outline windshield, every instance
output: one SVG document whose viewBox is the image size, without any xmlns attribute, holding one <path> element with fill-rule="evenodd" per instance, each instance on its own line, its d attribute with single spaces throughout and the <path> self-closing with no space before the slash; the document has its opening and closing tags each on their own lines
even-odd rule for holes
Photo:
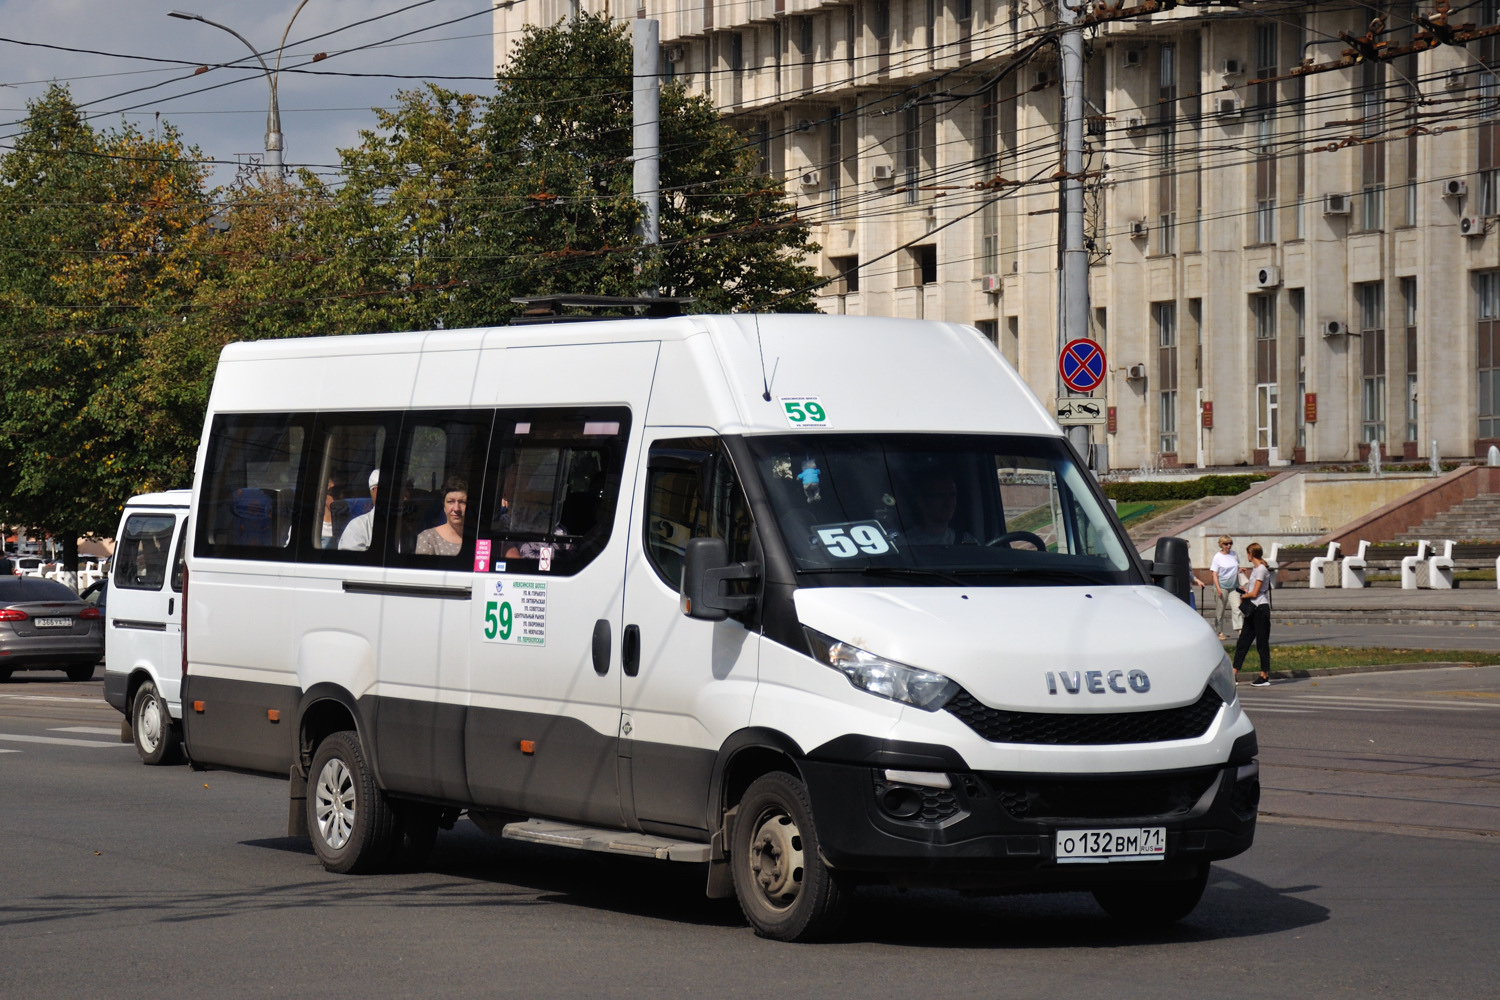
<svg viewBox="0 0 1500 1000">
<path fill-rule="evenodd" d="M 1077 585 L 1139 582 L 1122 539 L 1069 451 L 1058 438 L 999 435 L 839 434 L 821 433 L 746 438 L 780 530 L 803 584 L 890 586 L 893 580 L 916 585 Z"/>
</svg>

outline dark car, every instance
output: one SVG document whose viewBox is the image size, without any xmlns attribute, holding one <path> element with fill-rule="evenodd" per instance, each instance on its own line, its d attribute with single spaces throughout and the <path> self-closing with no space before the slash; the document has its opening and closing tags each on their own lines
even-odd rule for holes
<svg viewBox="0 0 1500 1000">
<path fill-rule="evenodd" d="M 6 680 L 15 670 L 44 669 L 64 671 L 71 681 L 89 680 L 104 652 L 103 617 L 98 606 L 85 601 L 63 584 L 35 577 L 0 577 L 0 680 Z"/>
</svg>

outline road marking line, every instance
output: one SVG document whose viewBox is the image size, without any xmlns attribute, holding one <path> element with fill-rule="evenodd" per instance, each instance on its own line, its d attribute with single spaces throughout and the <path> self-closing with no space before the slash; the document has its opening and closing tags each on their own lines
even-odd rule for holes
<svg viewBox="0 0 1500 1000">
<path fill-rule="evenodd" d="M 60 696 L 26 695 L 0 694 L 0 699 L 26 701 L 65 702 L 83 706 L 102 708 L 111 708 L 108 704 L 102 701 L 91 698 Z"/>
<path fill-rule="evenodd" d="M 23 751 L 12 749 L 0 748 L 0 753 L 20 753 Z"/>
<path fill-rule="evenodd" d="M 81 726 L 71 727 L 52 727 L 47 730 L 51 732 L 57 732 L 114 736 L 118 736 L 120 731 L 118 727 L 114 728 Z"/>
<path fill-rule="evenodd" d="M 1492 709 L 1500 709 L 1500 707 L 1484 704 L 1467 704 L 1439 701 L 1426 701 L 1411 699 L 1358 698 L 1339 696 L 1306 695 L 1287 696 L 1287 702 L 1306 701 L 1316 704 L 1371 705 L 1398 708 L 1428 709 L 1471 712 Z"/>
<path fill-rule="evenodd" d="M 63 738 L 0 733 L 0 740 L 19 742 L 95 748 L 129 746 L 129 744 L 103 742 L 95 740 L 83 740 Z"/>
<path fill-rule="evenodd" d="M 1372 706 L 1364 707 L 1327 705 L 1288 706 L 1286 703 L 1274 704 L 1264 702 L 1241 699 L 1242 704 L 1257 711 L 1293 711 L 1305 713 L 1314 713 L 1326 711 L 1372 713 L 1381 714 L 1393 712 L 1395 709 Z"/>
<path fill-rule="evenodd" d="M 1292 714 L 1310 714 L 1311 709 L 1288 708 L 1254 705 L 1253 706 L 1246 703 L 1245 706 L 1247 711 L 1253 709 L 1254 712 L 1259 713 Z"/>
</svg>

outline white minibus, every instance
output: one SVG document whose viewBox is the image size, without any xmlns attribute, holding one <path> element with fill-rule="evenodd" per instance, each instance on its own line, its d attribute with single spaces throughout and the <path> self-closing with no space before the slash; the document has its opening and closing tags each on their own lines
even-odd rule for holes
<svg viewBox="0 0 1500 1000">
<path fill-rule="evenodd" d="M 308 835 L 329 871 L 366 872 L 419 864 L 439 831 L 465 812 L 484 830 L 529 841 L 704 864 L 709 895 L 735 896 L 758 934 L 791 941 L 828 935 L 860 885 L 932 886 L 993 892 L 1091 891 L 1109 914 L 1139 923 L 1179 920 L 1199 902 L 1212 862 L 1246 851 L 1253 839 L 1259 791 L 1256 739 L 1221 644 L 1187 604 L 1186 546 L 1164 538 L 1153 562 L 1140 560 L 1087 469 L 1045 407 L 982 334 L 957 324 L 841 316 L 691 316 L 231 344 L 222 352 L 197 461 L 184 597 L 182 702 L 185 745 L 196 764 L 290 775 L 289 831 Z"/>
</svg>

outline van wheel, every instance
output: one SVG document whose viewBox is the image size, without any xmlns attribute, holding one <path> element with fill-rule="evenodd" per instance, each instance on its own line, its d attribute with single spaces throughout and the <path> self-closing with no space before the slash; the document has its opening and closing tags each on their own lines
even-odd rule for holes
<svg viewBox="0 0 1500 1000">
<path fill-rule="evenodd" d="M 92 663 L 74 665 L 66 668 L 66 676 L 70 681 L 81 682 L 90 680 L 95 672 L 96 664 Z"/>
<path fill-rule="evenodd" d="M 134 745 L 141 760 L 148 765 L 167 765 L 179 763 L 181 757 L 180 745 L 165 701 L 160 697 L 152 681 L 146 679 L 138 688 L 132 704 L 131 720 Z"/>
<path fill-rule="evenodd" d="M 1112 917 L 1117 920 L 1150 927 L 1161 927 L 1177 922 L 1190 914 L 1200 901 L 1205 889 L 1210 869 L 1205 863 L 1194 876 L 1185 880 L 1138 882 L 1124 882 L 1098 886 L 1092 891 L 1096 901 Z"/>
<path fill-rule="evenodd" d="M 736 894 L 746 919 L 760 936 L 786 941 L 811 941 L 828 935 L 841 923 L 849 894 L 822 861 L 809 798 L 804 783 L 787 773 L 775 772 L 757 779 L 747 790 L 740 803 L 732 835 L 730 865 Z"/>
<path fill-rule="evenodd" d="M 389 862 L 394 833 L 394 814 L 383 793 L 377 787 L 362 752 L 357 734 L 351 731 L 340 731 L 329 736 L 317 747 L 310 769 L 312 780 L 307 798 L 308 826 L 315 852 L 327 871 L 342 874 L 368 873 L 381 870 Z"/>
</svg>

